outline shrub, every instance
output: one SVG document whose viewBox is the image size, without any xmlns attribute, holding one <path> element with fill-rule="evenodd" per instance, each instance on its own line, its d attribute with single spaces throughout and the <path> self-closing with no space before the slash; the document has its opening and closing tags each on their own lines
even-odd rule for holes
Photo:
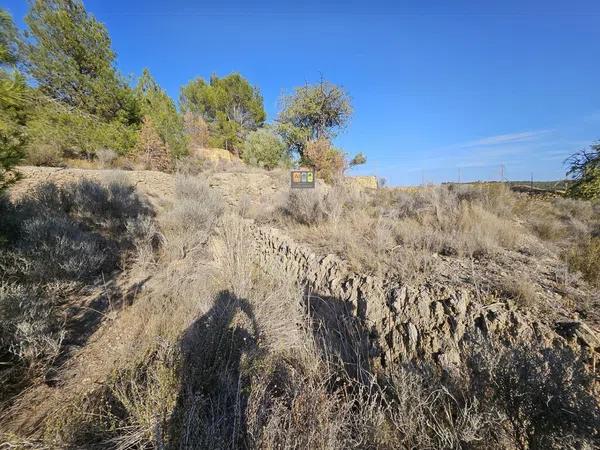
<svg viewBox="0 0 600 450">
<path fill-rule="evenodd" d="M 112 166 L 115 161 L 118 157 L 118 154 L 114 151 L 110 149 L 100 149 L 96 151 L 96 157 L 99 162 L 103 168 L 108 168 Z"/>
<path fill-rule="evenodd" d="M 33 285 L 29 286 L 2 282 L 0 286 L 0 348 L 2 352 L 7 351 L 17 360 L 21 361 L 30 370 L 39 369 L 48 364 L 58 355 L 64 334 L 55 299 L 49 298 L 47 292 L 39 286 Z"/>
<path fill-rule="evenodd" d="M 272 169 L 280 165 L 286 165 L 287 152 L 284 144 L 280 137 L 269 130 L 265 129 L 259 129 L 248 134 L 243 144 L 242 158 L 246 163 L 257 166 Z"/>
<path fill-rule="evenodd" d="M 330 142 L 325 139 L 317 139 L 319 140 L 309 141 L 303 151 L 303 156 L 316 170 L 318 176 L 328 183 L 331 183 L 342 176 L 345 166 L 345 160 L 342 152 L 332 147 Z"/>
<path fill-rule="evenodd" d="M 0 282 L 0 377 L 8 394 L 17 392 L 35 377 L 44 373 L 60 353 L 65 324 L 74 315 L 81 313 L 75 304 L 65 308 L 66 300 L 86 285 L 93 284 L 99 275 L 110 275 L 139 243 L 141 233 L 135 231 L 150 228 L 139 224 L 149 221 L 150 210 L 137 196 L 133 187 L 115 179 L 103 185 L 86 180 L 59 187 L 52 183 L 41 184 L 19 200 L 12 203 L 5 201 L 0 204 L 0 231 L 6 238 L 0 249 L 0 270 L 4 281 Z"/>
<path fill-rule="evenodd" d="M 183 116 L 185 132 L 189 138 L 191 145 L 195 147 L 204 148 L 208 145 L 209 139 L 209 129 L 207 123 L 201 116 L 190 111 L 187 111 Z"/>
<path fill-rule="evenodd" d="M 581 272 L 587 281 L 596 286 L 600 286 L 600 236 L 590 237 L 577 243 L 574 248 L 570 249 L 566 255 L 566 260 L 569 266 L 570 270 Z"/>
<path fill-rule="evenodd" d="M 324 199 L 321 189 L 293 190 L 289 191 L 286 200 L 282 207 L 282 212 L 287 216 L 292 218 L 297 222 L 304 225 L 316 225 L 323 222 L 327 218 L 327 213 L 325 208 Z"/>
<path fill-rule="evenodd" d="M 172 258 L 185 258 L 188 254 L 202 249 L 218 222 L 225 208 L 224 200 L 199 177 L 177 175 L 176 182 L 176 202 L 174 207 L 162 227 L 167 239 L 165 250 Z"/>
<path fill-rule="evenodd" d="M 37 154 L 47 155 L 57 151 L 63 156 L 91 158 L 100 149 L 110 148 L 122 155 L 127 153 L 133 149 L 137 140 L 137 130 L 118 121 L 105 122 L 91 115 L 76 110 L 72 110 L 56 102 L 39 96 L 37 105 L 27 125 L 29 140 L 27 147 L 28 158 L 33 162 L 45 159 Z"/>
<path fill-rule="evenodd" d="M 135 149 L 137 160 L 141 162 L 147 169 L 163 171 L 168 171 L 172 169 L 172 162 L 166 145 L 158 133 L 153 121 L 150 117 L 145 117 L 140 131 L 139 140 Z"/>
<path fill-rule="evenodd" d="M 525 277 L 519 276 L 521 277 L 509 278 L 505 278 L 501 287 L 502 293 L 515 300 L 522 306 L 534 306 L 538 297 L 535 284 Z"/>
<path fill-rule="evenodd" d="M 598 424 L 600 420 L 600 408 L 593 394 L 593 376 L 586 367 L 585 362 L 569 348 L 538 348 L 527 345 L 518 345 L 507 350 L 488 346 L 474 351 L 468 362 L 470 369 L 470 389 L 483 403 L 501 414 L 501 425 L 512 441 L 512 446 L 523 449 L 528 448 L 589 448 L 597 438 Z"/>
</svg>

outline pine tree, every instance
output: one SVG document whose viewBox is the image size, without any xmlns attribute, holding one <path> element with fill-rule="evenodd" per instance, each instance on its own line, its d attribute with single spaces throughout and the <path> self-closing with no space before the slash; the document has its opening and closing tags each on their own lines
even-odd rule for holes
<svg viewBox="0 0 600 450">
<path fill-rule="evenodd" d="M 147 69 L 144 70 L 135 89 L 135 93 L 141 106 L 142 113 L 146 117 L 151 118 L 157 132 L 167 146 L 169 153 L 174 157 L 185 155 L 188 150 L 188 142 L 184 130 L 183 117 L 179 114 L 173 101 L 163 89 L 158 84 Z"/>
<path fill-rule="evenodd" d="M 27 115 L 25 97 L 26 87 L 24 78 L 16 70 L 14 66 L 18 59 L 16 51 L 17 43 L 17 34 L 11 16 L 4 10 L 0 9 L 0 191 L 15 179 L 14 166 L 24 157 L 24 146 L 26 141 L 25 124 Z"/>
<path fill-rule="evenodd" d="M 27 69 L 38 85 L 41 92 L 61 102 L 107 120 L 118 119 L 126 124 L 139 123 L 140 119 L 139 109 L 130 89 L 117 73 L 114 67 L 115 54 L 111 48 L 110 38 L 104 25 L 88 14 L 80 0 L 34 0 L 25 21 L 29 29 L 27 33 L 29 39 L 23 46 Z"/>
<path fill-rule="evenodd" d="M 227 149 L 239 154 L 244 139 L 249 132 L 255 130 L 263 125 L 266 118 L 262 97 L 258 89 L 254 87 L 238 73 L 234 73 L 221 78 L 213 75 L 207 84 L 201 77 L 191 81 L 181 89 L 180 100 L 181 108 L 184 113 L 192 113 L 200 116 L 208 123 L 210 131 L 209 145 Z"/>
</svg>

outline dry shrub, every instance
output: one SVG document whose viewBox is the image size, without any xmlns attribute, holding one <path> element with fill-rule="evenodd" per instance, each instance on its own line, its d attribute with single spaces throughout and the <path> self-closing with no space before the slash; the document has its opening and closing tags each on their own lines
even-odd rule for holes
<svg viewBox="0 0 600 450">
<path fill-rule="evenodd" d="M 52 297 L 48 291 L 39 286 L 2 282 L 0 286 L 0 348 L 11 356 L 12 364 L 23 365 L 28 373 L 26 378 L 34 377 L 45 372 L 59 354 L 64 336 L 63 321 L 60 314 L 59 305 L 60 297 Z M 9 367 L 8 372 L 0 374 L 0 380 L 5 383 L 13 377 Z"/>
<path fill-rule="evenodd" d="M 286 200 L 282 208 L 284 214 L 292 218 L 299 223 L 305 225 L 315 225 L 324 221 L 326 217 L 326 213 L 323 200 L 323 195 L 321 189 L 310 190 L 290 190 Z"/>
<path fill-rule="evenodd" d="M 318 183 L 315 189 L 290 189 L 281 207 L 281 213 L 286 216 L 303 225 L 318 225 L 327 221 L 336 224 L 345 216 L 345 212 L 349 210 L 357 209 L 366 204 L 366 196 L 359 188 L 342 184 L 337 184 L 333 186 L 327 186 Z"/>
<path fill-rule="evenodd" d="M 51 144 L 36 144 L 38 145 L 28 147 L 25 162 L 30 165 L 39 166 L 59 167 L 64 166 L 63 152 L 58 146 Z"/>
<path fill-rule="evenodd" d="M 340 151 L 332 147 L 331 142 L 326 139 L 320 139 L 309 141 L 306 145 L 302 156 L 309 160 L 317 172 L 317 176 L 321 178 L 327 183 L 331 183 L 338 179 L 342 176 L 345 166 L 344 154 Z"/>
<path fill-rule="evenodd" d="M 166 239 L 164 250 L 174 258 L 184 258 L 190 253 L 202 248 L 208 241 L 209 236 L 221 217 L 225 206 L 223 200 L 202 178 L 182 175 L 177 175 L 176 182 L 176 196 L 174 208 L 167 216 L 161 225 Z"/>
<path fill-rule="evenodd" d="M 151 443 L 154 448 L 162 448 L 168 443 L 170 416 L 177 401 L 180 380 L 179 367 L 180 360 L 179 349 L 170 342 L 158 340 L 155 348 L 137 363 L 118 372 L 110 382 L 111 391 L 113 398 L 112 413 L 124 419 L 122 425 L 127 430 L 109 441 L 118 448 L 136 448 L 143 447 Z"/>
<path fill-rule="evenodd" d="M 247 297 L 253 284 L 254 273 L 255 267 L 253 257 L 253 251 L 250 233 L 248 227 L 243 220 L 233 215 L 226 215 L 220 224 L 219 239 L 215 240 L 212 250 L 215 260 L 221 269 L 220 272 L 226 289 L 230 291 L 235 295 L 239 297 Z"/>
<path fill-rule="evenodd" d="M 535 284 L 525 276 L 521 275 L 522 276 L 509 277 L 505 278 L 500 288 L 501 289 L 501 293 L 513 299 L 522 306 L 529 307 L 533 306 L 537 303 L 538 295 Z"/>
<path fill-rule="evenodd" d="M 209 135 L 209 127 L 205 120 L 199 115 L 188 111 L 183 115 L 185 133 L 189 136 L 190 144 L 195 147 L 204 148 L 208 145 Z"/>
<path fill-rule="evenodd" d="M 100 164 L 104 168 L 111 168 L 118 157 L 118 154 L 114 150 L 108 149 L 98 149 L 95 154 L 96 158 Z"/>
<path fill-rule="evenodd" d="M 136 145 L 135 151 L 137 160 L 143 164 L 146 169 L 169 172 L 172 168 L 172 161 L 167 146 L 159 134 L 153 122 L 149 117 L 145 117 L 140 131 L 138 143 Z"/>
<path fill-rule="evenodd" d="M 523 343 L 509 348 L 499 347 L 495 345 L 474 346 L 468 358 L 466 371 L 470 380 L 468 387 L 473 394 L 478 396 L 484 407 L 498 415 L 499 432 L 509 441 L 504 444 L 512 448 L 593 448 L 597 442 L 600 419 L 600 405 L 593 394 L 594 376 L 588 369 L 583 355 L 576 355 L 569 347 L 555 348 L 540 348 Z"/>
<path fill-rule="evenodd" d="M 59 187 L 51 183 L 41 184 L 15 203 L 5 202 L 0 206 L 2 210 L 0 228 L 6 238 L 6 244 L 0 248 L 0 267 L 4 280 L 0 286 L 0 321 L 2 325 L 0 336 L 0 373 L 5 393 L 14 393 L 48 371 L 54 360 L 61 352 L 67 319 L 78 312 L 76 306 L 66 310 L 67 300 L 104 275 L 110 276 L 129 256 L 139 237 L 132 231 L 138 223 L 151 221 L 149 208 L 137 195 L 132 187 L 115 179 L 105 184 L 84 180 Z"/>
<path fill-rule="evenodd" d="M 597 287 L 600 286 L 600 236 L 596 237 L 591 237 L 580 242 L 566 253 L 566 260 L 570 269 L 575 272 L 580 272 L 589 283 Z"/>
</svg>

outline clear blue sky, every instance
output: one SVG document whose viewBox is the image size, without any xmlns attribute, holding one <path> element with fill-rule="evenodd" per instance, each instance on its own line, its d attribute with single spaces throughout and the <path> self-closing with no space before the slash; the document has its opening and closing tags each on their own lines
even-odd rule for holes
<svg viewBox="0 0 600 450">
<path fill-rule="evenodd" d="M 84 5 L 108 27 L 121 71 L 134 77 L 146 66 L 175 100 L 181 85 L 198 76 L 223 75 L 237 70 L 261 89 L 270 122 L 276 117 L 279 96 L 293 87 L 318 80 L 320 75 L 346 88 L 352 96 L 355 113 L 349 126 L 336 141 L 348 153 L 364 152 L 369 162 L 353 173 L 385 176 L 390 183 L 403 185 L 431 181 L 456 180 L 461 167 L 462 179 L 498 179 L 501 163 L 509 179 L 529 179 L 531 171 L 536 179 L 556 179 L 564 176 L 563 160 L 571 153 L 600 138 L 600 1 L 596 0 L 408 1 L 257 1 L 245 0 L 229 1 L 87 0 Z M 27 9 L 26 1 L 3 0 L 20 26 Z"/>
</svg>

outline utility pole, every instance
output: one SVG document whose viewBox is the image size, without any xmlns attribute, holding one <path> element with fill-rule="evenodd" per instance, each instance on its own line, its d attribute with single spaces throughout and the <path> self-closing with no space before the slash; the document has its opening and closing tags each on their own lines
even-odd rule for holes
<svg viewBox="0 0 600 450">
<path fill-rule="evenodd" d="M 461 169 L 459 166 L 458 171 L 458 184 L 462 183 L 461 182 Z"/>
<path fill-rule="evenodd" d="M 534 186 L 533 183 L 534 183 L 533 178 L 533 172 L 531 172 L 531 180 L 530 182 L 531 184 L 530 185 L 532 191 Z"/>
<path fill-rule="evenodd" d="M 505 172 L 505 168 L 504 164 L 501 164 L 500 167 L 500 180 L 501 182 L 505 180 L 504 174 Z"/>
</svg>

